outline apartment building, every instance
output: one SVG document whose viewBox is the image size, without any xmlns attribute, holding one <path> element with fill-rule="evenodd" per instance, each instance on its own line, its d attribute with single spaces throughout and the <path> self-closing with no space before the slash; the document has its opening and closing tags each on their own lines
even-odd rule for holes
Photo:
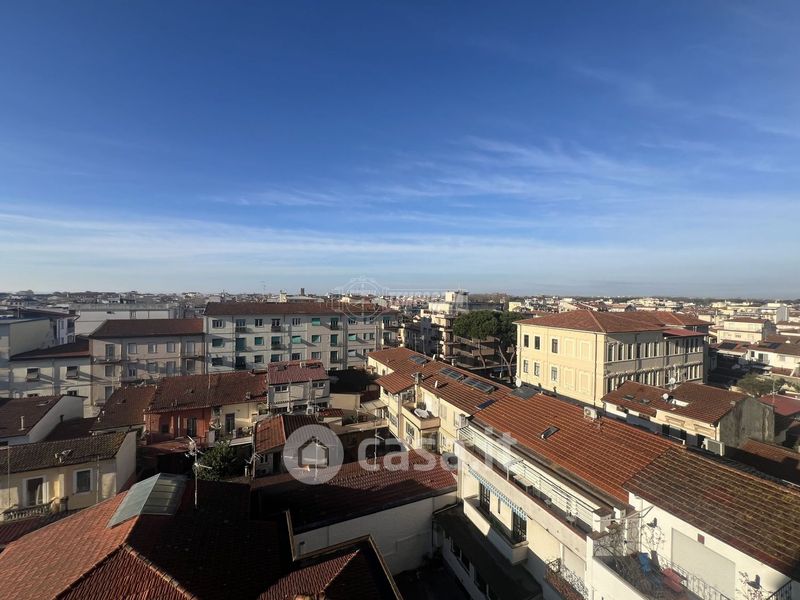
<svg viewBox="0 0 800 600">
<path fill-rule="evenodd" d="M 625 381 L 631 380 L 656 386 L 676 384 L 687 381 L 704 382 L 707 372 L 707 345 L 705 340 L 709 324 L 690 315 L 655 311 L 649 312 L 615 313 L 579 310 L 518 321 L 517 382 L 530 384 L 589 404 L 599 405 L 603 395 L 615 389 Z"/>
<path fill-rule="evenodd" d="M 0 395 L 5 396 L 11 395 L 11 373 L 9 360 L 12 356 L 33 350 L 52 346 L 56 343 L 52 333 L 49 319 L 43 317 L 29 318 L 19 318 L 11 316 L 0 316 Z"/>
<path fill-rule="evenodd" d="M 467 418 L 491 403 L 495 398 L 505 395 L 509 388 L 443 362 L 434 360 L 405 348 L 394 348 L 371 353 L 368 357 L 368 369 L 379 375 L 376 383 L 380 386 L 381 416 L 387 418 L 389 431 L 408 448 L 420 448 L 439 453 L 452 452 L 459 428 L 463 426 Z"/>
<path fill-rule="evenodd" d="M 705 600 L 800 598 L 800 572 L 797 567 L 800 545 L 793 531 L 800 518 L 800 492 L 793 486 L 744 471 L 627 424 L 597 416 L 593 410 L 522 387 L 497 400 L 472 417 L 460 431 L 456 451 L 459 459 L 458 492 L 461 504 L 436 514 L 438 540 L 446 563 L 472 598 L 554 598 L 619 600 L 661 598 L 699 598 Z"/>
<path fill-rule="evenodd" d="M 51 329 L 50 342 L 55 345 L 61 345 L 69 343 L 75 340 L 75 324 L 76 316 L 64 310 L 23 307 L 12 308 L 0 310 L 3 316 L 22 319 L 39 318 L 45 318 L 49 320 Z"/>
<path fill-rule="evenodd" d="M 176 303 L 153 304 L 149 303 L 74 303 L 63 306 L 75 315 L 74 335 L 90 335 L 99 327 L 107 321 L 118 320 L 176 319 L 183 317 L 183 309 Z"/>
<path fill-rule="evenodd" d="M 226 303 L 209 303 L 206 308 L 204 322 L 209 370 L 213 372 L 229 370 L 263 369 L 272 362 L 316 360 L 322 362 L 326 370 L 340 370 L 365 367 L 367 353 L 396 343 L 398 324 L 396 311 L 365 305 L 326 303 L 298 303 L 230 302 Z"/>
<path fill-rule="evenodd" d="M 725 390 L 694 382 L 685 382 L 671 389 L 651 386 L 632 381 L 627 381 L 601 398 L 606 414 L 671 438 L 690 447 L 703 448 L 724 456 L 726 449 L 740 447 L 751 439 L 773 442 L 775 433 L 775 414 L 773 408 L 746 394 Z"/>
<path fill-rule="evenodd" d="M 776 333 L 777 329 L 775 323 L 766 318 L 744 317 L 732 317 L 724 320 L 716 330 L 715 334 L 718 342 L 724 342 L 729 341 L 734 342 L 757 343 Z"/>
<path fill-rule="evenodd" d="M 88 339 L 79 337 L 73 342 L 41 349 L 32 350 L 11 356 L 8 362 L 8 392 L 10 396 L 20 397 L 68 394 L 81 396 L 86 399 L 88 409 L 91 405 L 91 364 Z"/>
<path fill-rule="evenodd" d="M 71 395 L 55 395 L 32 398 L 0 398 L 0 447 L 27 444 L 43 441 L 59 423 L 83 418 L 83 398 Z"/>
<path fill-rule="evenodd" d="M 114 390 L 125 384 L 152 382 L 165 377 L 205 373 L 203 319 L 119 319 L 106 321 L 89 337 L 92 375 L 92 400 L 95 405 L 101 405 L 110 397 Z"/>
<path fill-rule="evenodd" d="M 749 347 L 747 356 L 750 362 L 771 366 L 770 372 L 775 375 L 790 377 L 800 377 L 800 343 L 790 343 L 779 341 L 764 341 Z"/>
</svg>

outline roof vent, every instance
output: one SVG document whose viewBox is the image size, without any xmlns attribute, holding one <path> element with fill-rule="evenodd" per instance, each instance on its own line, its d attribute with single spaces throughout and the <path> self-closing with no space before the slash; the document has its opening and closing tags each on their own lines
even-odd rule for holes
<svg viewBox="0 0 800 600">
<path fill-rule="evenodd" d="M 24 430 L 25 428 L 25 422 L 24 424 L 25 419 L 24 415 L 21 415 L 20 418 L 20 430 Z"/>
<path fill-rule="evenodd" d="M 546 440 L 560 430 L 559 429 L 559 428 L 554 426 L 550 426 L 540 434 L 541 439 Z"/>
</svg>

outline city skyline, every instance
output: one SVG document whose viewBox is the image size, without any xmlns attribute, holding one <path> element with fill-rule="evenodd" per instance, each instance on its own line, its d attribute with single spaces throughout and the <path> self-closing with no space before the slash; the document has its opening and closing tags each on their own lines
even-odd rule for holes
<svg viewBox="0 0 800 600">
<path fill-rule="evenodd" d="M 800 118 L 792 57 L 800 50 L 797 6 L 787 2 L 758 6 L 719 2 L 582 8 L 511 4 L 498 13 L 464 3 L 424 7 L 360 4 L 338 7 L 310 4 L 227 6 L 193 2 L 128 6 L 51 4 L 49 11 L 8 5 L 0 13 L 14 25 L 0 40 L 0 72 L 6 85 L 0 96 L 0 230 L 4 242 L 0 287 L 7 289 L 133 289 L 217 291 L 308 286 L 331 290 L 362 274 L 392 287 L 579 294 L 798 297 L 797 242 L 789 228 L 798 205 Z"/>
</svg>

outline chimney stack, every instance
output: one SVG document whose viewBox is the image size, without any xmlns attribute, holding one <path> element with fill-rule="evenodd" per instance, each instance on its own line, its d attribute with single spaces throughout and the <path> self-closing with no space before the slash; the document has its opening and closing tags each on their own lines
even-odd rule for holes
<svg viewBox="0 0 800 600">
<path fill-rule="evenodd" d="M 24 415 L 21 415 L 20 418 L 20 431 L 23 431 L 25 428 L 25 419 Z"/>
</svg>

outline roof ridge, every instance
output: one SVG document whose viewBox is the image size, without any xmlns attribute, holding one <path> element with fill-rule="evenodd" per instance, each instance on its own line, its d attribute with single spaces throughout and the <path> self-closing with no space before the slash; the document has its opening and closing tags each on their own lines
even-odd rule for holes
<svg viewBox="0 0 800 600">
<path fill-rule="evenodd" d="M 607 328 L 602 325 L 599 320 L 596 316 L 596 311 L 589 310 L 587 309 L 583 309 L 588 312 L 591 318 L 600 329 L 603 333 L 608 333 Z"/>
<path fill-rule="evenodd" d="M 126 540 L 120 546 L 119 551 L 124 551 L 143 563 L 147 567 L 166 582 L 175 588 L 189 600 L 198 597 L 188 590 L 176 579 L 170 576 L 159 568 L 150 560 L 135 549 Z"/>
<path fill-rule="evenodd" d="M 56 594 L 55 599 L 62 598 L 71 591 L 81 582 L 85 580 L 102 566 L 122 551 L 125 542 L 123 542 L 87 569 L 76 578 L 69 583 L 68 583 L 66 587 Z"/>
</svg>

